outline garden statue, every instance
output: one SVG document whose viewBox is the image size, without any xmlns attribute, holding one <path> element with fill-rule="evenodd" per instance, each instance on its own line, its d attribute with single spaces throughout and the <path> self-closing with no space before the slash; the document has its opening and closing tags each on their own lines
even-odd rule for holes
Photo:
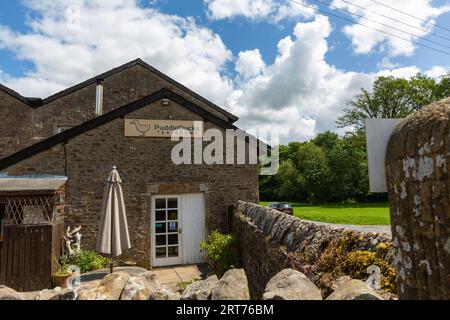
<svg viewBox="0 0 450 320">
<path fill-rule="evenodd" d="M 66 231 L 64 235 L 65 244 L 68 251 L 68 256 L 72 256 L 75 254 L 79 253 L 81 250 L 81 241 L 82 235 L 79 231 L 81 230 L 81 226 L 77 227 L 72 230 L 70 226 L 69 226 Z"/>
</svg>

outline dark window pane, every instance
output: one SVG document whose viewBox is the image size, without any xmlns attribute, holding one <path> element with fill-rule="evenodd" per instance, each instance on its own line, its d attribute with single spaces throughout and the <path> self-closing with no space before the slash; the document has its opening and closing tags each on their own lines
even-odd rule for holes
<svg viewBox="0 0 450 320">
<path fill-rule="evenodd" d="M 168 210 L 168 220 L 178 220 L 178 210 Z"/>
<path fill-rule="evenodd" d="M 177 200 L 179 199 L 175 198 L 168 198 L 168 208 L 178 208 L 178 202 Z"/>
<path fill-rule="evenodd" d="M 159 258 L 165 258 L 167 257 L 166 252 L 166 247 L 159 247 L 161 248 L 156 248 L 156 257 Z"/>
<path fill-rule="evenodd" d="M 176 222 L 171 222 L 167 223 L 169 224 L 168 228 L 168 232 L 177 232 L 178 230 L 178 223 Z"/>
<path fill-rule="evenodd" d="M 166 219 L 166 212 L 165 210 L 163 211 L 156 211 L 155 214 L 155 220 L 158 221 L 165 221 Z"/>
<path fill-rule="evenodd" d="M 158 209 L 162 209 L 166 208 L 166 199 L 156 199 L 155 202 L 155 208 Z"/>
<path fill-rule="evenodd" d="M 178 246 L 174 246 L 176 247 L 168 247 L 168 257 L 177 257 L 178 255 Z"/>
<path fill-rule="evenodd" d="M 165 233 L 166 231 L 166 223 L 155 223 L 155 233 Z"/>
<path fill-rule="evenodd" d="M 166 235 L 157 235 L 156 238 L 156 245 L 158 246 L 162 245 L 166 245 Z"/>
<path fill-rule="evenodd" d="M 168 237 L 168 243 L 169 245 L 173 245 L 178 244 L 178 234 L 169 234 Z"/>
</svg>

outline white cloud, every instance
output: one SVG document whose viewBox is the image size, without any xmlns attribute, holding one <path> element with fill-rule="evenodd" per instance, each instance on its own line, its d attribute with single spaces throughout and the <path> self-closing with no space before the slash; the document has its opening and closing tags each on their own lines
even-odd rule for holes
<svg viewBox="0 0 450 320">
<path fill-rule="evenodd" d="M 260 51 L 257 49 L 253 50 L 250 50 L 239 53 L 235 68 L 238 73 L 243 76 L 244 80 L 258 75 L 262 72 L 265 67 L 265 63 L 262 58 Z"/>
<path fill-rule="evenodd" d="M 273 22 L 277 22 L 283 19 L 298 17 L 312 17 L 314 14 L 314 10 L 310 8 L 292 2 L 287 0 L 207 0 L 203 0 L 206 6 L 208 15 L 211 19 L 217 20 L 233 18 L 239 16 L 254 20 L 265 18 L 269 18 Z M 300 0 L 296 1 L 303 3 L 306 1 Z"/>
<path fill-rule="evenodd" d="M 375 73 L 350 72 L 337 69 L 325 61 L 325 55 L 329 49 L 327 38 L 331 31 L 330 24 L 328 18 L 323 16 L 316 16 L 315 21 L 297 24 L 292 35 L 280 40 L 278 44 L 278 54 L 275 61 L 272 65 L 267 65 L 261 73 L 252 77 L 230 96 L 228 103 L 232 111 L 241 118 L 238 124 L 244 128 L 273 128 L 282 130 L 281 142 L 285 142 L 308 139 L 325 130 L 332 130 L 339 131 L 335 126 L 335 121 L 345 107 L 347 101 L 359 93 L 361 88 L 371 88 L 373 82 L 379 75 L 410 78 L 422 70 L 414 66 L 402 67 L 384 61 L 388 68 Z"/>
<path fill-rule="evenodd" d="M 140 57 L 165 73 L 218 103 L 224 102 L 224 97 L 233 89 L 230 80 L 219 74 L 225 63 L 232 58 L 232 54 L 223 43 L 220 37 L 209 29 L 199 26 L 191 19 L 165 14 L 153 9 L 142 8 L 133 0 L 97 0 L 89 1 L 75 0 L 69 1 L 29 0 L 24 3 L 40 17 L 27 22 L 33 30 L 27 33 L 17 33 L 0 24 L 0 47 L 13 51 L 19 59 L 30 61 L 36 67 L 22 78 L 2 77 L 5 83 L 25 95 L 44 96 L 136 58 Z M 76 18 L 67 15 L 67 9 L 72 5 L 79 6 L 80 27 L 76 29 Z"/>
<path fill-rule="evenodd" d="M 401 67 L 393 69 L 383 70 L 382 70 L 377 73 L 377 76 L 386 76 L 384 77 L 392 76 L 398 78 L 406 78 L 404 79 L 410 78 L 414 76 L 421 71 L 418 67 L 414 66 L 411 66 L 407 67 Z"/>
<path fill-rule="evenodd" d="M 381 61 L 377 64 L 377 68 L 382 70 L 385 69 L 391 69 L 395 68 L 399 66 L 399 64 L 397 63 L 392 62 L 390 58 L 388 57 L 383 57 Z"/>
<path fill-rule="evenodd" d="M 297 23 L 293 35 L 280 40 L 278 47 L 278 54 L 274 64 L 267 66 L 261 74 L 253 77 L 230 97 L 229 102 L 232 111 L 241 117 L 239 124 L 245 128 L 273 126 L 272 128 L 285 130 L 281 141 L 298 140 L 304 140 L 312 137 L 319 131 L 334 128 L 334 122 L 345 105 L 345 101 L 357 93 L 361 87 L 369 86 L 375 76 L 351 72 L 344 72 L 336 69 L 325 61 L 325 54 L 328 50 L 327 38 L 332 30 L 327 17 L 317 15 L 314 21 L 306 23 Z"/>
<path fill-rule="evenodd" d="M 435 79 L 439 79 L 442 76 L 450 74 L 450 67 L 434 66 L 429 70 L 425 72 L 425 76 L 426 74 L 427 76 Z"/>
<path fill-rule="evenodd" d="M 386 51 L 391 56 L 408 56 L 414 53 L 417 46 L 410 42 L 397 38 L 399 37 L 404 38 L 410 41 L 423 42 L 419 37 L 423 37 L 429 34 L 433 29 L 432 23 L 436 23 L 436 18 L 445 13 L 450 11 L 450 5 L 438 7 L 434 7 L 431 0 L 388 0 L 378 1 L 392 7 L 411 14 L 430 23 L 425 22 L 373 2 L 368 0 L 357 1 L 357 3 L 350 1 L 334 0 L 332 5 L 360 16 L 352 16 L 350 17 L 358 22 L 373 28 L 392 34 L 393 35 L 384 34 L 361 25 L 355 24 L 345 26 L 343 30 L 351 40 L 354 47 L 355 52 L 359 54 L 368 54 L 378 47 L 382 51 Z M 435 46 L 443 51 L 445 48 L 428 43 L 423 43 L 431 46 Z M 400 31 L 390 28 L 391 26 L 400 30 Z M 402 24 L 401 22 L 407 23 L 409 26 Z M 439 42 L 440 38 L 433 41 Z M 358 7 L 350 4 L 356 4 L 360 7 Z M 380 15 L 374 14 L 373 12 L 379 13 Z M 401 31 L 409 32 L 408 34 Z"/>
</svg>

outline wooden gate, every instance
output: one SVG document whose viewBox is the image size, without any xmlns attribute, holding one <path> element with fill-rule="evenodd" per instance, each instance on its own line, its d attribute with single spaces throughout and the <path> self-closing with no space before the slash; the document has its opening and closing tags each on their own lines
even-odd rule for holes
<svg viewBox="0 0 450 320">
<path fill-rule="evenodd" d="M 4 226 L 4 240 L 2 244 L 0 255 L 0 283 L 21 292 L 41 290 L 45 288 L 51 288 L 52 284 L 52 276 L 53 270 L 51 261 L 52 253 L 59 259 L 62 246 L 63 222 L 55 224 L 29 225 L 10 225 Z"/>
</svg>

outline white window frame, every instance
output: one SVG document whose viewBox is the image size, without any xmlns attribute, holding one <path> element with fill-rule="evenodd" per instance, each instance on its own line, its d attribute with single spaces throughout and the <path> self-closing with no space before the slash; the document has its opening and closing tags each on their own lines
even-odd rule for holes
<svg viewBox="0 0 450 320">
<path fill-rule="evenodd" d="M 182 250 L 182 233 L 181 215 L 182 213 L 180 207 L 180 195 L 156 195 L 152 196 L 151 203 L 151 230 L 150 234 L 151 238 L 151 252 L 152 250 L 151 259 L 151 265 L 157 267 L 176 265 L 180 265 L 182 262 L 183 253 Z M 178 214 L 177 218 L 178 226 L 178 256 L 176 257 L 156 258 L 156 235 L 155 231 L 156 227 L 156 199 L 167 199 L 170 198 L 177 198 L 177 208 Z M 167 223 L 174 220 L 165 220 L 165 223 Z M 166 244 L 166 247 L 175 246 L 177 245 L 170 245 Z M 166 228 L 166 234 L 170 234 Z"/>
</svg>

